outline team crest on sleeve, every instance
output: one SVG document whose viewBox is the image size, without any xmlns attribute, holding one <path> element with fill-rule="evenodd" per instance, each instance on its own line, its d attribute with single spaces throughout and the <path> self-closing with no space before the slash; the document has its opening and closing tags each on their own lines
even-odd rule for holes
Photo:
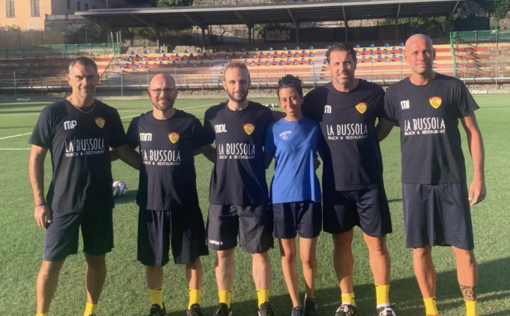
<svg viewBox="0 0 510 316">
<path fill-rule="evenodd" d="M 180 134 L 175 132 L 173 132 L 168 134 L 168 137 L 171 143 L 176 144 L 174 143 L 178 142 L 179 138 L 180 138 Z"/>
<path fill-rule="evenodd" d="M 96 125 L 102 129 L 104 127 L 105 123 L 105 119 L 101 117 L 96 117 L 95 120 Z"/>
<path fill-rule="evenodd" d="M 438 96 L 434 96 L 434 97 L 429 98 L 429 102 L 431 106 L 435 109 L 436 109 L 440 106 L 442 102 L 442 98 Z"/>
<path fill-rule="evenodd" d="M 366 112 L 367 108 L 367 103 L 363 102 L 361 102 L 355 105 L 356 108 L 359 113 L 364 114 Z"/>
<path fill-rule="evenodd" d="M 243 125 L 244 131 L 249 135 L 250 135 L 254 132 L 255 128 L 255 126 L 256 125 L 249 123 Z"/>
</svg>

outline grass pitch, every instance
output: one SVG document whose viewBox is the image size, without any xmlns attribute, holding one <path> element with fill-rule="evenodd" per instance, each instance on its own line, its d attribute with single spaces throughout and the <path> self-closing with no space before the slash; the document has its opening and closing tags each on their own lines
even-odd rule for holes
<svg viewBox="0 0 510 316">
<path fill-rule="evenodd" d="M 40 103 L 0 103 L 0 159 L 1 163 L 0 236 L 0 312 L 4 315 L 35 315 L 35 280 L 41 261 L 44 233 L 33 220 L 33 201 L 27 170 L 29 147 L 27 141 L 40 112 L 46 104 Z M 479 290 L 480 314 L 486 316 L 510 316 L 510 235 L 508 228 L 510 221 L 508 202 L 510 198 L 510 150 L 507 124 L 510 117 L 509 95 L 484 95 L 475 97 L 481 107 L 476 113 L 484 139 L 486 152 L 486 178 L 488 193 L 486 201 L 472 208 L 473 223 L 475 232 L 475 250 L 479 264 Z M 114 162 L 113 168 L 114 177 L 126 182 L 129 188 L 127 195 L 117 199 L 114 212 L 115 248 L 107 257 L 108 274 L 98 312 L 103 316 L 111 315 L 134 316 L 147 315 L 150 305 L 145 280 L 144 267 L 136 260 L 137 208 L 135 201 L 138 173 L 121 162 Z M 381 145 L 384 163 L 386 188 L 392 215 L 394 232 L 386 238 L 392 259 L 392 277 L 390 297 L 399 316 L 423 316 L 422 299 L 413 274 L 411 250 L 405 249 L 401 198 L 399 130 L 395 129 Z M 61 273 L 59 285 L 51 310 L 51 315 L 82 315 L 86 298 L 84 280 L 85 259 L 79 254 L 68 258 Z M 451 249 L 435 247 L 434 258 L 438 274 L 437 289 L 438 308 L 443 316 L 464 315 L 464 304 L 456 281 L 455 260 Z M 332 263 L 332 238 L 326 233 L 321 233 L 318 244 L 318 273 L 316 295 L 320 315 L 334 315 L 340 295 Z M 366 249 L 359 229 L 355 229 L 353 248 L 355 259 L 355 291 L 360 316 L 375 315 L 375 293 Z M 256 315 L 257 307 L 255 290 L 251 275 L 251 258 L 239 249 L 236 253 L 236 274 L 233 291 L 233 313 L 240 316 Z M 164 296 L 169 316 L 185 315 L 188 296 L 183 267 L 170 264 L 165 267 Z M 273 278 L 271 290 L 271 303 L 279 315 L 290 315 L 291 303 L 284 283 L 279 260 L 279 249 L 271 250 Z M 202 257 L 204 272 L 202 304 L 204 315 L 210 315 L 217 304 L 217 291 L 214 273 L 214 251 L 207 257 Z M 205 217 L 208 209 L 208 189 L 212 164 L 201 156 L 196 156 L 197 181 L 201 206 Z M 133 117 L 150 110 L 150 100 L 135 101 L 112 101 L 106 102 L 118 109 L 126 129 Z M 213 99 L 177 100 L 176 107 L 193 114 L 202 120 L 205 109 L 223 100 Z M 51 176 L 49 154 L 46 161 L 46 190 Z M 472 178 L 472 165 L 465 145 L 468 170 L 468 180 Z M 263 103 L 276 103 L 277 99 L 253 99 Z M 270 169 L 267 173 L 268 182 L 273 173 Z"/>
</svg>

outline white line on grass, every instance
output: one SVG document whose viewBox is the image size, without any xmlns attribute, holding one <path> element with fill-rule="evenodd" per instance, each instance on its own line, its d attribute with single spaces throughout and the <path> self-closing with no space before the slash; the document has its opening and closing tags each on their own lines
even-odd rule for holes
<svg viewBox="0 0 510 316">
<path fill-rule="evenodd" d="M 27 133 L 14 135 L 2 137 L 0 139 L 1 140 L 12 138 L 23 136 L 30 135 L 33 133 L 29 132 L 31 133 Z"/>
<path fill-rule="evenodd" d="M 29 150 L 32 148 L 0 148 L 0 151 L 18 151 L 25 150 Z"/>
<path fill-rule="evenodd" d="M 186 111 L 190 109 L 199 108 L 203 107 L 217 105 L 215 104 L 204 104 L 206 105 L 201 105 L 189 107 L 183 108 L 181 109 Z M 141 113 L 141 114 L 126 116 L 121 117 L 121 119 L 137 117 L 144 113 Z"/>
</svg>

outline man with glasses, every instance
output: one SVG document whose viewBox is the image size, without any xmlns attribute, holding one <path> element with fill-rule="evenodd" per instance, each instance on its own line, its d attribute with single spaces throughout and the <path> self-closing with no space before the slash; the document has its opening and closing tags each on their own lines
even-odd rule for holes
<svg viewBox="0 0 510 316">
<path fill-rule="evenodd" d="M 163 266 L 169 262 L 169 250 L 171 242 L 174 263 L 186 265 L 186 276 L 189 288 L 189 302 L 186 316 L 202 316 L 199 303 L 201 294 L 202 268 L 200 256 L 209 254 L 205 242 L 205 229 L 198 199 L 194 161 L 195 152 L 205 145 L 203 140 L 201 123 L 192 115 L 173 107 L 177 95 L 177 91 L 174 79 L 167 74 L 157 74 L 150 81 L 148 91 L 152 104 L 152 110 L 133 119 L 127 132 L 128 144 L 133 148 L 139 147 L 141 158 L 137 203 L 139 207 L 138 246 L 138 258 L 146 267 L 146 278 L 152 305 L 149 316 L 162 316 L 167 314 L 163 301 Z"/>
</svg>

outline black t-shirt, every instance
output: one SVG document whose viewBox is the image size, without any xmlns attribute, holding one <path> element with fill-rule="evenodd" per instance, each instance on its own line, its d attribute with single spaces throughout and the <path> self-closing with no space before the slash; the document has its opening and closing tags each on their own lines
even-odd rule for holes
<svg viewBox="0 0 510 316">
<path fill-rule="evenodd" d="M 422 86 L 415 85 L 407 78 L 389 87 L 385 99 L 385 109 L 387 118 L 398 123 L 401 129 L 402 169 L 402 182 L 412 184 L 465 183 L 466 179 L 465 163 L 461 145 L 460 133 L 458 127 L 460 118 L 467 116 L 478 108 L 478 106 L 463 83 L 458 79 L 436 73 L 435 79 L 429 84 Z"/>
<path fill-rule="evenodd" d="M 162 120 L 155 119 L 152 110 L 133 119 L 128 129 L 127 136 L 129 145 L 134 148 L 139 147 L 142 161 L 140 166 L 139 187 L 137 197 L 137 203 L 142 208 L 152 210 L 171 210 L 181 209 L 191 205 L 198 205 L 198 198 L 196 184 L 196 175 L 194 163 L 194 151 L 206 144 L 202 132 L 202 124 L 192 115 L 178 110 L 170 119 Z"/>
<path fill-rule="evenodd" d="M 349 92 L 341 92 L 335 89 L 332 83 L 316 88 L 307 94 L 302 108 L 304 115 L 319 122 L 323 138 L 323 189 L 334 188 L 339 191 L 371 189 L 377 187 L 383 182 L 382 175 L 383 168 L 381 154 L 375 127 L 376 118 L 380 117 L 384 111 L 384 90 L 375 84 L 360 79 L 357 87 Z"/>
<path fill-rule="evenodd" d="M 84 114 L 65 99 L 56 102 L 43 109 L 28 143 L 50 149 L 53 171 L 52 180 L 47 195 L 47 200 L 53 212 L 61 214 L 66 213 L 86 211 L 95 211 L 113 208 L 111 162 L 109 147 L 116 148 L 126 143 L 125 133 L 117 110 L 95 99 L 94 108 L 83 110 L 92 112 Z"/>
<path fill-rule="evenodd" d="M 210 203 L 220 205 L 259 205 L 267 203 L 268 197 L 268 191 L 265 174 L 263 148 L 267 126 L 274 121 L 271 110 L 258 103 L 250 102 L 248 107 L 241 111 L 231 111 L 225 103 L 212 107 L 205 112 L 204 128 L 208 144 L 216 140 L 217 161 L 213 169 L 210 188 Z"/>
</svg>

